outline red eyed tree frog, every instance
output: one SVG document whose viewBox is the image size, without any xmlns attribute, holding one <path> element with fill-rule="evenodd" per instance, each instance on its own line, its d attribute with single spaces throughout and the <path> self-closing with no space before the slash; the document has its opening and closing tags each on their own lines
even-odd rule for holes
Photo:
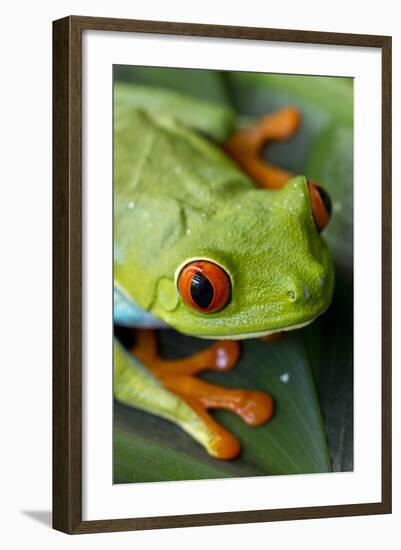
<svg viewBox="0 0 401 550">
<path fill-rule="evenodd" d="M 273 415 L 273 399 L 263 392 L 220 387 L 196 378 L 196 374 L 205 369 L 227 370 L 233 367 L 239 355 L 238 339 L 268 337 L 309 324 L 329 306 L 333 294 L 334 272 L 330 252 L 320 233 L 330 219 L 330 202 L 327 193 L 317 184 L 269 165 L 260 156 L 261 148 L 268 139 L 286 139 L 297 129 L 301 117 L 296 109 L 288 108 L 267 116 L 251 128 L 235 129 L 235 114 L 228 108 L 168 91 L 138 85 L 115 83 L 114 97 L 114 323 L 137 328 L 136 346 L 129 352 L 116 339 L 114 345 L 114 395 L 118 401 L 175 422 L 200 443 L 214 457 L 224 459 L 234 458 L 241 448 L 237 439 L 216 422 L 207 411 L 211 408 L 225 408 L 239 415 L 250 425 L 259 425 Z M 185 334 L 216 340 L 215 344 L 191 357 L 173 361 L 159 358 L 153 329 L 167 326 Z"/>
</svg>

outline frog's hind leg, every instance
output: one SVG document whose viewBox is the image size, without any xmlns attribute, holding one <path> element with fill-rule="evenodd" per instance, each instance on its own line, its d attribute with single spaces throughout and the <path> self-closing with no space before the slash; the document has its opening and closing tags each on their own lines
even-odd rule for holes
<svg viewBox="0 0 401 550">
<path fill-rule="evenodd" d="M 266 142 L 272 140 L 285 140 L 292 136 L 299 127 L 301 118 L 300 113 L 296 108 L 288 107 L 268 115 L 261 119 L 252 127 L 236 131 L 229 139 L 224 146 L 224 149 L 255 182 L 260 187 L 271 189 L 278 189 L 284 186 L 293 174 L 281 168 L 276 167 L 266 162 L 262 157 L 262 149 Z"/>
<path fill-rule="evenodd" d="M 239 453 L 239 443 L 233 436 L 219 425 L 210 415 L 207 410 L 213 408 L 222 408 L 233 412 L 240 416 L 247 424 L 256 426 L 265 422 L 270 419 L 273 413 L 273 399 L 268 395 L 259 391 L 226 388 L 215 385 L 196 378 L 196 374 L 204 370 L 226 371 L 232 368 L 239 358 L 239 343 L 235 341 L 219 341 L 208 348 L 200 351 L 187 358 L 171 360 L 163 359 L 158 355 L 156 337 L 154 331 L 140 329 L 136 331 L 137 337 L 136 343 L 132 350 L 133 355 L 155 375 L 165 388 L 185 401 L 207 426 L 211 436 L 212 445 L 208 450 L 214 457 L 226 459 L 233 458 Z"/>
</svg>

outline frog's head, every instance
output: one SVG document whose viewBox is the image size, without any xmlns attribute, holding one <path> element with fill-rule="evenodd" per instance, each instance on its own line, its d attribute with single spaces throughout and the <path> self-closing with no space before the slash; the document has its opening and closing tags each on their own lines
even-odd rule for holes
<svg viewBox="0 0 401 550">
<path fill-rule="evenodd" d="M 308 184 L 305 177 L 295 177 L 280 190 L 270 191 L 253 188 L 224 198 L 216 205 L 212 214 L 203 214 L 189 227 L 177 246 L 168 251 L 169 265 L 167 271 L 170 276 L 159 281 L 152 310 L 156 315 L 181 332 L 207 338 L 247 338 L 261 336 L 306 325 L 327 309 L 332 297 L 334 282 L 333 264 L 329 250 L 319 231 L 329 216 L 322 203 L 317 209 L 315 203 L 324 200 L 324 195 L 316 196 L 316 186 Z"/>
</svg>

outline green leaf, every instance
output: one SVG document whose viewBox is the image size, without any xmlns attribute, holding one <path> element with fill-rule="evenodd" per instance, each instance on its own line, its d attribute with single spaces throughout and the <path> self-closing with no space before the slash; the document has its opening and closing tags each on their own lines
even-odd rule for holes
<svg viewBox="0 0 401 550">
<path fill-rule="evenodd" d="M 215 411 L 214 417 L 238 437 L 242 445 L 241 455 L 233 461 L 220 461 L 207 456 L 203 448 L 171 423 L 122 405 L 115 405 L 114 472 L 115 482 L 148 481 L 253 476 L 259 475 L 321 472 L 330 471 L 330 460 L 327 449 L 326 438 L 302 332 L 289 334 L 279 342 L 269 343 L 252 340 L 243 342 L 241 359 L 231 373 L 204 373 L 202 377 L 216 383 L 232 387 L 256 388 L 273 394 L 276 405 L 275 415 L 271 421 L 260 427 L 249 427 L 240 419 L 227 411 Z M 186 356 L 212 342 L 187 337 L 171 330 L 159 331 L 163 355 L 167 357 Z"/>
<path fill-rule="evenodd" d="M 333 299 L 333 305 L 322 319 L 315 325 L 320 327 L 321 335 L 326 335 L 325 344 L 320 351 L 317 378 L 317 387 L 320 403 L 325 419 L 326 428 L 333 464 L 334 471 L 353 471 L 353 465 L 353 306 L 353 286 L 348 273 L 342 271 L 338 265 L 336 276 L 336 287 Z"/>
<path fill-rule="evenodd" d="M 115 402 L 114 409 L 115 426 L 114 439 L 114 483 L 125 483 L 174 480 L 205 479 L 248 476 L 257 475 L 262 473 L 246 466 L 219 461 L 210 457 L 188 436 L 176 426 L 164 420 L 138 410 L 130 409 Z"/>
<path fill-rule="evenodd" d="M 154 115 L 163 115 L 167 113 L 170 117 L 184 126 L 191 128 L 208 136 L 219 143 L 223 143 L 232 133 L 235 126 L 235 112 L 225 106 L 198 99 L 195 100 L 190 96 L 178 92 L 152 86 L 135 85 L 119 82 L 114 85 L 114 113 L 116 124 L 120 123 L 122 128 L 127 126 L 127 120 L 131 121 L 132 111 L 145 109 Z"/>
<path fill-rule="evenodd" d="M 170 90 L 177 91 L 195 97 L 217 103 L 227 103 L 229 98 L 225 82 L 220 72 L 195 69 L 156 68 L 146 67 L 137 67 L 121 65 L 116 65 L 114 68 L 114 79 L 122 81 L 140 83 Z"/>
<path fill-rule="evenodd" d="M 353 109 L 352 78 L 288 75 L 236 72 L 223 73 L 228 81 L 232 99 L 240 112 L 251 114 L 260 114 L 260 107 L 269 108 L 266 112 L 294 103 L 303 108 L 306 113 L 309 108 L 313 113 L 314 117 L 305 117 L 307 124 L 313 127 L 319 127 L 326 121 L 332 120 L 351 127 L 353 123 Z"/>
</svg>

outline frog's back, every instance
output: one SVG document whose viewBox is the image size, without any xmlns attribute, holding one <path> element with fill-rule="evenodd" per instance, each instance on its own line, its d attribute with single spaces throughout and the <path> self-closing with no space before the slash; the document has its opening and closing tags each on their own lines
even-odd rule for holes
<svg viewBox="0 0 401 550">
<path fill-rule="evenodd" d="M 233 130 L 234 114 L 228 107 L 216 105 L 168 91 L 154 89 L 144 86 L 118 84 L 115 89 L 114 181 L 116 198 L 134 200 L 134 195 L 149 196 L 156 194 L 160 196 L 167 195 L 189 205 L 213 203 L 215 195 L 223 192 L 222 186 L 227 187 L 249 185 L 249 180 L 223 152 L 218 145 L 224 142 Z"/>
<path fill-rule="evenodd" d="M 115 89 L 114 154 L 114 209 L 115 279 L 123 288 L 134 287 L 134 278 L 148 270 L 149 278 L 153 277 L 152 265 L 161 249 L 174 245 L 184 236 L 189 227 L 194 227 L 206 215 L 211 216 L 224 198 L 252 187 L 252 183 L 224 153 L 218 145 L 231 133 L 233 126 L 233 115 L 229 110 L 187 97 L 179 109 L 177 93 L 161 94 L 150 89 L 146 102 L 143 87 L 131 86 L 122 86 Z M 129 258 L 129 272 L 127 266 L 127 258 Z"/>
</svg>

